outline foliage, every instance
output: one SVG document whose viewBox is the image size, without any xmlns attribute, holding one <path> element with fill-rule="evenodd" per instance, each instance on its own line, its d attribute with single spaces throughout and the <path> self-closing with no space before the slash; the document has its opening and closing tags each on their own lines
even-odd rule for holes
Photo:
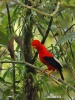
<svg viewBox="0 0 75 100">
<path fill-rule="evenodd" d="M 75 37 L 75 4 L 74 6 L 75 1 L 73 0 L 62 0 L 64 1 L 56 0 L 19 0 L 20 2 L 16 0 L 6 1 L 8 0 L 2 0 L 4 1 L 0 1 L 0 47 L 0 60 L 6 61 L 4 60 L 14 61 L 12 60 L 19 61 L 25 61 L 25 55 L 31 54 L 29 55 L 29 59 L 33 53 L 33 59 L 31 58 L 34 64 L 40 68 L 44 68 L 45 66 L 38 60 L 36 51 L 34 51 L 30 43 L 29 47 L 31 47 L 29 51 L 31 52 L 27 53 L 26 50 L 26 45 L 24 44 L 24 39 L 26 39 L 25 41 L 29 44 L 29 40 L 25 37 L 27 33 L 30 33 L 29 38 L 30 36 L 30 40 L 37 39 L 38 39 L 43 43 L 44 43 L 48 50 L 51 52 L 59 59 L 63 66 L 63 72 L 65 79 L 65 81 L 73 86 L 74 86 L 75 82 L 75 66 L 74 68 L 75 62 L 75 52 L 74 54 L 75 48 L 75 41 L 74 43 Z M 16 100 L 22 100 L 24 87 L 24 83 L 30 74 L 31 78 L 32 76 L 33 81 L 32 85 L 34 90 L 35 88 L 36 90 L 38 95 L 38 99 L 43 100 L 51 97 L 51 93 L 53 97 L 54 96 L 62 97 L 62 99 L 68 99 L 73 100 L 71 99 L 75 97 L 74 92 L 67 86 L 65 86 L 54 79 L 52 79 L 36 71 L 37 72 L 28 72 L 27 69 L 26 65 L 22 64 L 18 64 L 10 63 L 9 64 L 5 63 L 1 63 L 0 66 L 0 81 L 1 85 L 0 90 L 2 93 L 2 99 L 4 100 L 9 96 L 10 96 Z M 56 72 L 52 74 L 59 78 L 59 74 Z"/>
</svg>

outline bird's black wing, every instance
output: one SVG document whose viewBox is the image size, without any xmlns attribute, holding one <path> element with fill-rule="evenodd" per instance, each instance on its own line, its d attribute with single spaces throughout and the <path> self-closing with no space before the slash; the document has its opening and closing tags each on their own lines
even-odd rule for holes
<svg viewBox="0 0 75 100">
<path fill-rule="evenodd" d="M 61 76 L 62 80 L 64 80 L 64 78 L 62 72 L 62 67 L 58 61 L 52 57 L 48 57 L 46 56 L 42 58 L 49 64 L 58 70 Z"/>
<path fill-rule="evenodd" d="M 59 71 L 62 71 L 62 67 L 58 61 L 52 57 L 48 57 L 46 56 L 42 58 L 49 64 Z"/>
</svg>

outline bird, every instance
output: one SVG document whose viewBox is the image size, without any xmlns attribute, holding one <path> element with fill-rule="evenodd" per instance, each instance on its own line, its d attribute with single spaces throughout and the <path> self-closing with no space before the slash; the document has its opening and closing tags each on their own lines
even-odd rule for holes
<svg viewBox="0 0 75 100">
<path fill-rule="evenodd" d="M 51 73 L 56 70 L 60 73 L 61 79 L 64 80 L 64 78 L 62 72 L 62 68 L 63 68 L 61 64 L 60 65 L 59 61 L 56 60 L 53 54 L 49 52 L 46 48 L 39 40 L 35 39 L 36 40 L 32 40 L 31 44 L 38 52 L 39 58 L 42 63 L 48 67 L 44 69 L 43 68 L 42 72 L 45 73 L 45 71 L 49 70 L 48 75 L 49 77 Z"/>
</svg>

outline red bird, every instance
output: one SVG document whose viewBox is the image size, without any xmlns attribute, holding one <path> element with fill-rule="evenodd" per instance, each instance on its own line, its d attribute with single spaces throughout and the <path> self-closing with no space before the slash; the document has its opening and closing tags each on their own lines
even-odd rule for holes
<svg viewBox="0 0 75 100">
<path fill-rule="evenodd" d="M 37 49 L 39 56 L 40 61 L 48 67 L 42 71 L 43 73 L 47 70 L 50 70 L 48 74 L 48 77 L 54 70 L 55 72 L 55 68 L 58 72 L 59 71 L 60 74 L 62 79 L 64 80 L 64 78 L 62 72 L 62 67 L 60 63 L 54 58 L 53 54 L 52 54 L 47 50 L 43 44 L 40 44 L 42 43 L 38 40 L 33 40 L 32 43 L 31 43 L 34 48 Z"/>
</svg>

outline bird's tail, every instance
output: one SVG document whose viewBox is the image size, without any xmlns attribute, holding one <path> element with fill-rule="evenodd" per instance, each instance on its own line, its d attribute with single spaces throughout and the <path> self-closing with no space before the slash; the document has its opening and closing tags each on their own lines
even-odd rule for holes
<svg viewBox="0 0 75 100">
<path fill-rule="evenodd" d="M 64 78 L 62 72 L 63 71 L 60 71 L 60 75 L 62 80 L 64 80 Z"/>
</svg>

